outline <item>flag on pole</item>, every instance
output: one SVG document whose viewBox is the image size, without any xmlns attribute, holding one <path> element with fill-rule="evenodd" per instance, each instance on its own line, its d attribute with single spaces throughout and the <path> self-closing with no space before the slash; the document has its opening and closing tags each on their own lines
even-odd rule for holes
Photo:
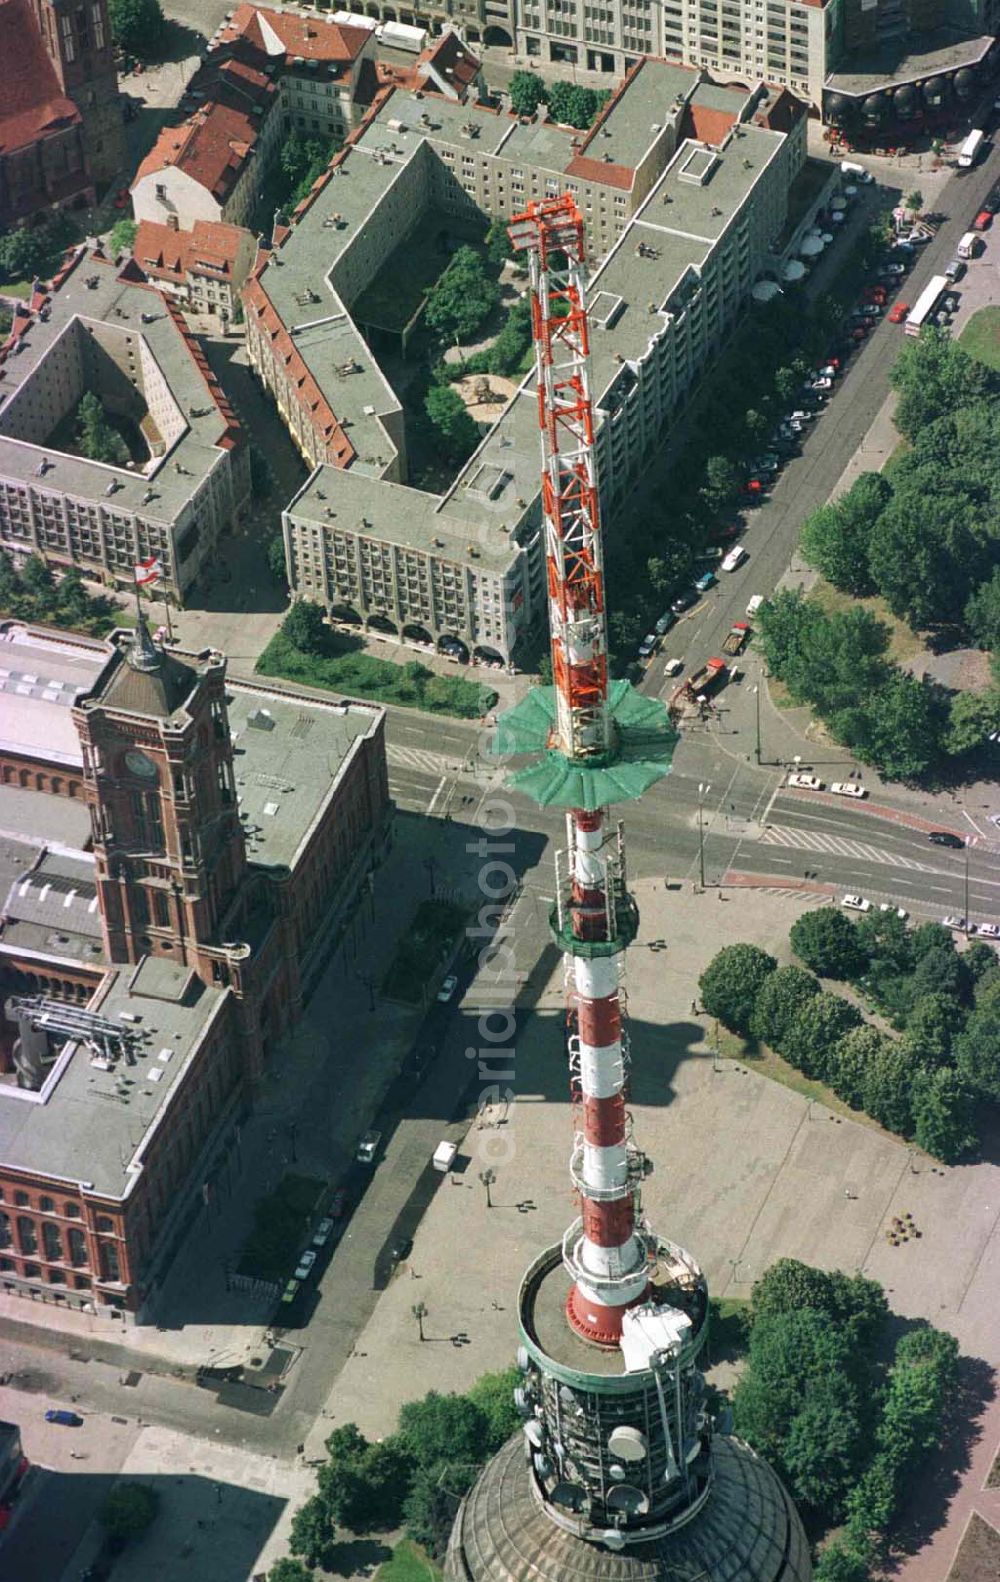
<svg viewBox="0 0 1000 1582">
<path fill-rule="evenodd" d="M 151 557 L 134 565 L 135 582 L 137 586 L 142 587 L 148 586 L 164 577 L 162 561 L 156 557 Z"/>
</svg>

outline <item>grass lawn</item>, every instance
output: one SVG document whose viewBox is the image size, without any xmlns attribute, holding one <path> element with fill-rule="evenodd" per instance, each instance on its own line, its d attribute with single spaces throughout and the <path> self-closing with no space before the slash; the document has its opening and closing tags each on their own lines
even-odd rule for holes
<svg viewBox="0 0 1000 1582">
<path fill-rule="evenodd" d="M 395 1547 L 391 1559 L 383 1563 L 377 1572 L 375 1582 L 441 1582 L 442 1573 L 430 1560 L 423 1549 L 408 1539 L 403 1539 Z"/>
<path fill-rule="evenodd" d="M 432 899 L 421 903 L 399 945 L 382 985 L 382 993 L 394 1000 L 415 1005 L 421 1004 L 428 985 L 433 981 L 442 962 L 450 953 L 466 921 L 466 910 L 447 901 Z"/>
<path fill-rule="evenodd" d="M 822 1082 L 808 1078 L 766 1045 L 750 1043 L 739 1036 L 719 1027 L 719 1053 L 722 1058 L 737 1061 L 756 1073 L 780 1083 L 808 1100 L 814 1100 L 838 1116 L 851 1119 L 877 1130 L 883 1130 L 878 1124 L 863 1112 L 851 1108 Z"/>
<path fill-rule="evenodd" d="M 848 593 L 839 591 L 821 578 L 808 596 L 817 601 L 828 614 L 860 607 L 868 610 L 890 628 L 891 634 L 887 656 L 892 662 L 902 665 L 908 665 L 918 656 L 926 652 L 926 646 L 920 635 L 916 633 L 902 620 L 893 615 L 882 598 L 878 596 L 860 599 Z"/>
<path fill-rule="evenodd" d="M 966 352 L 992 369 L 1000 371 L 1000 307 L 990 306 L 978 310 L 972 317 L 959 337 L 959 343 Z"/>
<path fill-rule="evenodd" d="M 460 676 L 440 676 L 418 662 L 395 664 L 354 649 L 337 651 L 336 639 L 331 638 L 329 654 L 312 655 L 300 651 L 278 630 L 256 663 L 256 672 L 333 690 L 341 695 L 360 697 L 467 719 L 479 718 L 495 704 L 498 695 L 493 689 Z"/>
</svg>

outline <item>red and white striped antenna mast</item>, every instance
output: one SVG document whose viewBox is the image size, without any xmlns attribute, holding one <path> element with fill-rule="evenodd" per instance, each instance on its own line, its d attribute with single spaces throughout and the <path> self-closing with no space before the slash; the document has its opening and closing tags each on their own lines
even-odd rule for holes
<svg viewBox="0 0 1000 1582">
<path fill-rule="evenodd" d="M 562 1256 L 573 1281 L 566 1316 L 577 1333 L 603 1346 L 618 1345 L 625 1309 L 643 1300 L 649 1283 L 650 1253 L 645 1234 L 637 1229 L 638 1184 L 646 1163 L 627 1138 L 624 1008 L 619 979 L 623 953 L 636 934 L 637 915 L 625 884 L 624 845 L 620 827 L 608 833 L 605 807 L 575 807 L 567 812 L 568 850 L 557 863 L 556 936 L 565 953 L 570 991 L 570 1044 L 584 1122 L 572 1155 L 571 1174 L 581 1200 L 582 1215 L 564 1236 Z M 566 196 L 533 204 L 508 227 L 514 249 L 528 252 L 542 454 L 542 487 L 555 717 L 550 747 L 575 765 L 613 756 L 615 727 L 609 700 L 607 633 L 599 505 L 595 466 L 583 220 L 573 198 Z"/>
</svg>

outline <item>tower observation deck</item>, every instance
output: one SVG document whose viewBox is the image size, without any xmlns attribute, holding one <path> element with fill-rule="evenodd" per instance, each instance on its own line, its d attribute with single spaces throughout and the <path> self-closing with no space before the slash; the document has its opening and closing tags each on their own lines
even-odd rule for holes
<svg viewBox="0 0 1000 1582">
<path fill-rule="evenodd" d="M 641 1188 L 651 1166 L 633 1138 L 628 1103 L 629 1042 L 624 981 L 624 954 L 636 936 L 639 913 L 628 889 L 624 829 L 608 822 L 607 807 L 636 798 L 669 770 L 676 737 L 663 705 L 609 679 L 604 575 L 594 455 L 582 217 L 571 197 L 534 203 L 508 227 L 513 245 L 528 254 L 542 456 L 542 496 L 553 687 L 537 689 L 499 720 L 496 751 L 533 757 L 509 779 L 539 802 L 566 807 L 566 849 L 558 854 L 551 928 L 566 965 L 566 1048 L 577 1129 L 570 1156 L 570 1173 L 581 1214 L 526 1272 L 518 1297 L 521 1383 L 514 1394 L 525 1428 L 487 1467 L 461 1507 L 452 1535 L 445 1574 L 454 1582 L 760 1582 L 809 1582 L 809 1550 L 797 1513 L 775 1474 L 745 1444 L 713 1434 L 698 1362 L 707 1337 L 708 1293 L 704 1277 L 691 1255 L 655 1233 L 642 1212 Z"/>
</svg>

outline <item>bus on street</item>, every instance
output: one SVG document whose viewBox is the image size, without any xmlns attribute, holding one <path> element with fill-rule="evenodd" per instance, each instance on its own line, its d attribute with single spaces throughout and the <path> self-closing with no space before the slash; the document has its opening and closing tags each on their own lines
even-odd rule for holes
<svg viewBox="0 0 1000 1582">
<path fill-rule="evenodd" d="M 985 131 L 977 129 L 970 132 L 959 151 L 958 162 L 960 168 L 969 169 L 975 164 L 985 141 Z"/>
</svg>

